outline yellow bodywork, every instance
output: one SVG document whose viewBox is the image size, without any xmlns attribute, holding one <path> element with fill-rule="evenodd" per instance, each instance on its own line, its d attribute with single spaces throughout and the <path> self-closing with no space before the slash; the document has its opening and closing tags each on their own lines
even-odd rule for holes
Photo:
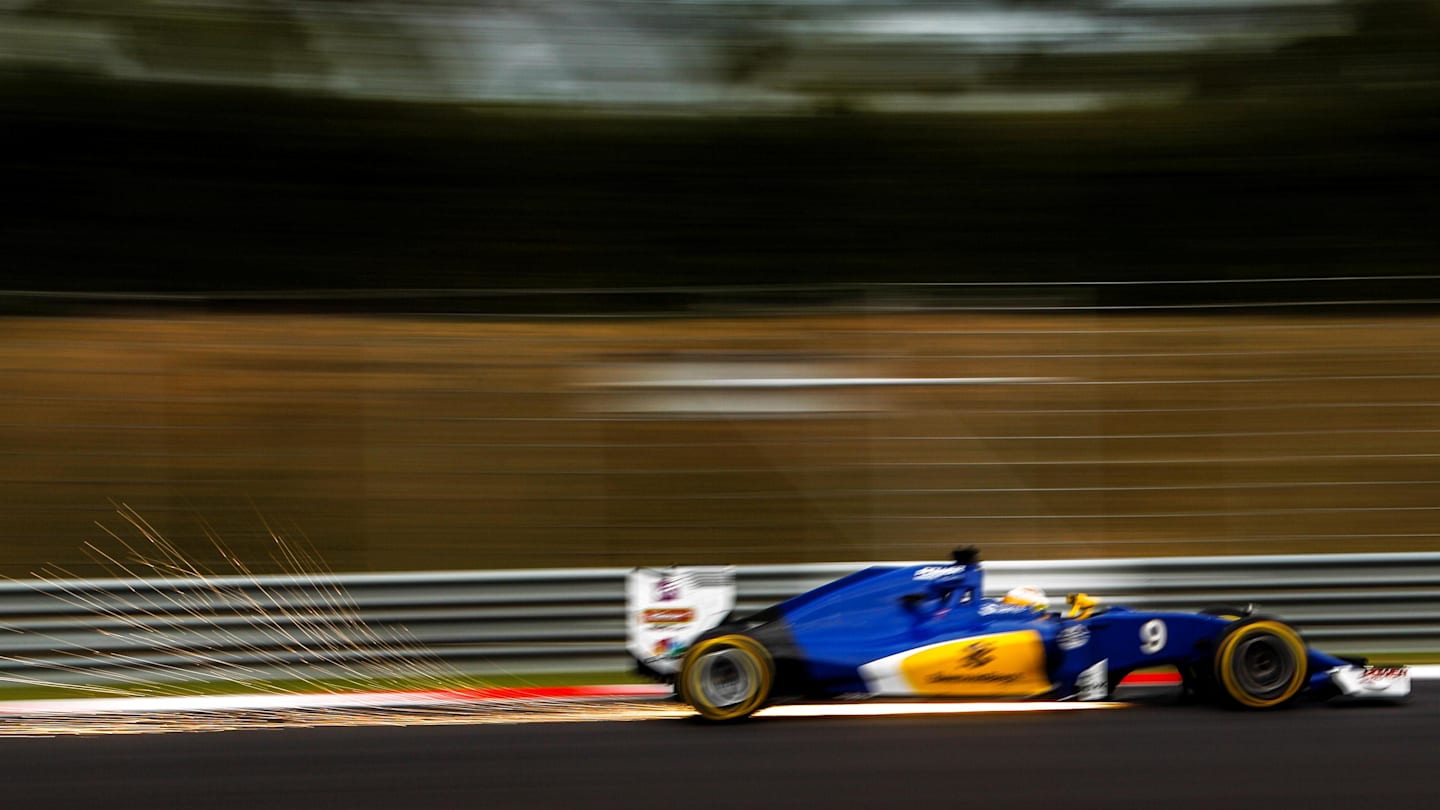
<svg viewBox="0 0 1440 810">
<path fill-rule="evenodd" d="M 1043 642 L 1038 632 L 1025 630 L 964 639 L 923 649 L 900 661 L 901 672 L 916 694 L 954 696 L 982 696 L 1029 697 L 1049 691 L 1052 687 L 1045 673 L 1045 656 Z"/>
</svg>

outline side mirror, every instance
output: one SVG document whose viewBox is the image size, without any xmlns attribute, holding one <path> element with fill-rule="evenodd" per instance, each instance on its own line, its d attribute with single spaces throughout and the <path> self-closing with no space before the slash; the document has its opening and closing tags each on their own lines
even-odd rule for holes
<svg viewBox="0 0 1440 810">
<path fill-rule="evenodd" d="M 1089 617 L 1099 605 L 1099 600 L 1082 593 L 1069 593 L 1066 598 L 1066 602 L 1070 609 L 1067 614 L 1067 618 L 1076 619 L 1083 619 Z"/>
</svg>

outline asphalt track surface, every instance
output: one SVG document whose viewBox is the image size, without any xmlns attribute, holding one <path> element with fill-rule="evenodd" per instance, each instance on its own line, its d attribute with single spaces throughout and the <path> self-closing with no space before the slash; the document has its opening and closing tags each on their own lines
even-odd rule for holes
<svg viewBox="0 0 1440 810">
<path fill-rule="evenodd" d="M 1298 805 L 1434 808 L 1440 798 L 1440 683 L 1425 682 L 1405 705 L 1350 707 L 1310 704 L 1278 712 L 1248 713 L 1201 706 L 1153 705 L 1080 712 L 890 718 L 779 718 L 718 727 L 685 720 L 461 726 L 337 728 L 0 740 L 1 806 L 9 808 L 405 808 L 577 807 L 586 808 L 821 806 L 1153 807 L 1272 808 Z"/>
</svg>

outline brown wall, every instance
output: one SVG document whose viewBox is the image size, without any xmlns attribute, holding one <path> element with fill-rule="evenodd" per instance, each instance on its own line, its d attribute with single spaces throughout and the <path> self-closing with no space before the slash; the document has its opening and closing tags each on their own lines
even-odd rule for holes
<svg viewBox="0 0 1440 810">
<path fill-rule="evenodd" d="M 304 537 L 335 570 L 370 570 L 932 558 L 961 543 L 979 543 L 990 559 L 1311 551 L 1436 550 L 1440 542 L 1440 319 L 1424 316 L 1016 314 L 947 313 L 531 321 L 252 316 L 0 319 L 0 571 L 19 576 L 49 562 L 86 576 L 104 572 L 83 551 L 86 540 L 119 554 L 96 520 L 130 541 L 137 533 L 114 515 L 110 500 L 129 505 L 198 557 L 209 558 L 205 524 L 256 569 L 274 569 L 264 521 L 291 539 Z M 646 377 L 661 372 L 686 380 L 765 376 L 883 378 L 910 383 L 828 388 L 665 388 Z M 988 384 L 955 379 L 1012 378 Z"/>
</svg>

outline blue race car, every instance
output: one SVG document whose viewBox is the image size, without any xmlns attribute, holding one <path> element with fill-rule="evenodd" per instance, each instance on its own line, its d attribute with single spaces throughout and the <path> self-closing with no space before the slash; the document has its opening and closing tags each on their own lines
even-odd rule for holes
<svg viewBox="0 0 1440 810">
<path fill-rule="evenodd" d="M 975 548 L 957 550 L 951 564 L 870 567 L 748 616 L 727 615 L 734 600 L 733 578 L 727 594 L 720 569 L 674 569 L 631 583 L 630 649 L 643 671 L 676 684 L 678 696 L 709 721 L 743 719 L 773 701 L 863 695 L 898 697 L 1040 699 L 1093 701 L 1110 699 L 1120 679 L 1136 669 L 1173 666 L 1181 673 L 1187 693 L 1238 707 L 1271 710 L 1304 695 L 1393 700 L 1409 695 L 1409 674 L 1404 668 L 1376 668 L 1307 648 L 1298 631 L 1278 619 L 1250 614 L 1249 609 L 1219 608 L 1193 613 L 1148 611 L 1101 604 L 1084 594 L 1070 594 L 1066 614 L 1052 612 L 1039 589 L 1017 588 L 999 599 L 983 597 L 983 570 Z"/>
</svg>

